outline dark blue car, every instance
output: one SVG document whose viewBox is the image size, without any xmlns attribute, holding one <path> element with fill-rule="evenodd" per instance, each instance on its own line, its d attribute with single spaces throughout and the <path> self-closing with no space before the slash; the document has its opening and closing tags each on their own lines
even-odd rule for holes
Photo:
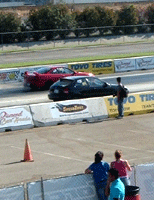
<svg viewBox="0 0 154 200">
<path fill-rule="evenodd" d="M 48 98 L 54 101 L 72 99 L 76 99 L 92 97 L 98 97 L 103 96 L 112 95 L 116 93 L 117 85 L 112 85 L 108 83 L 103 81 L 96 77 L 82 76 L 68 76 L 70 77 L 66 77 L 62 78 L 56 82 L 52 85 L 50 87 L 48 95 Z"/>
</svg>

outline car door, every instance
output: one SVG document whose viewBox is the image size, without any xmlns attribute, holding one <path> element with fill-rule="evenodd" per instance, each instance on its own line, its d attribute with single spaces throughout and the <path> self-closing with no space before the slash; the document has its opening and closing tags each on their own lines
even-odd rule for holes
<svg viewBox="0 0 154 200">
<path fill-rule="evenodd" d="M 85 98 L 90 96 L 90 87 L 86 79 L 84 78 L 81 78 L 77 79 L 74 85 L 73 91 L 74 95 L 74 96 L 82 98 Z"/>
<path fill-rule="evenodd" d="M 104 82 L 99 79 L 95 77 L 91 77 L 87 78 L 89 80 L 90 88 L 92 89 L 90 89 L 92 96 L 96 97 L 99 96 L 105 96 L 109 94 L 110 94 L 110 89 L 106 83 L 107 82 Z"/>
</svg>

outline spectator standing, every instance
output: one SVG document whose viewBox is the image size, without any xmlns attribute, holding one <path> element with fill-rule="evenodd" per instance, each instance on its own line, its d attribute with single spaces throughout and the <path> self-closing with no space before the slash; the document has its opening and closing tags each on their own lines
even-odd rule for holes
<svg viewBox="0 0 154 200">
<path fill-rule="evenodd" d="M 119 116 L 118 114 L 117 119 L 119 119 L 123 118 L 124 114 L 124 109 L 123 102 L 124 98 L 122 93 L 123 89 L 123 86 L 121 82 L 121 77 L 117 77 L 117 84 L 118 82 L 117 92 L 116 96 L 117 96 L 118 110 Z"/>
<path fill-rule="evenodd" d="M 124 184 L 126 187 L 126 185 L 130 185 L 130 181 L 128 175 L 128 173 L 127 172 L 132 170 L 130 165 L 128 161 L 127 160 L 123 160 L 122 157 L 122 151 L 120 150 L 116 150 L 114 156 L 115 154 L 115 158 L 116 160 L 112 162 L 111 163 L 111 168 L 114 168 L 118 170 L 119 174 L 119 176 L 121 180 Z"/>
<path fill-rule="evenodd" d="M 87 174 L 93 173 L 94 181 L 96 189 L 96 190 L 98 197 L 99 200 L 107 200 L 108 198 L 105 194 L 105 190 L 107 183 L 108 174 L 109 168 L 109 164 L 107 162 L 103 161 L 102 161 L 104 156 L 103 152 L 99 151 L 95 154 L 94 158 L 94 162 L 85 170 L 86 175 Z"/>
<path fill-rule="evenodd" d="M 106 190 L 105 192 L 108 197 L 110 194 L 110 200 L 124 200 L 125 196 L 125 187 L 123 183 L 120 179 L 118 174 L 118 170 L 117 170 L 113 168 L 112 167 L 109 171 L 109 174 L 107 183 Z"/>
</svg>

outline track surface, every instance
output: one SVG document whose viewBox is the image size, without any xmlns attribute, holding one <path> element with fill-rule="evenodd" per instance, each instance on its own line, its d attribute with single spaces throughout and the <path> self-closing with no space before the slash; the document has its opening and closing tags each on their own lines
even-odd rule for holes
<svg viewBox="0 0 154 200">
<path fill-rule="evenodd" d="M 153 120 L 154 114 L 145 114 L 143 115 L 125 117 L 123 120 L 109 119 L 101 122 L 93 123 L 88 123 L 71 124 L 56 126 L 30 129 L 10 132 L 0 133 L 0 168 L 2 173 L 0 175 L 0 187 L 17 184 L 22 182 L 35 181 L 43 177 L 44 179 L 81 173 L 85 171 L 84 170 L 93 160 L 95 152 L 99 150 L 103 151 L 105 155 L 104 159 L 110 163 L 114 158 L 113 154 L 116 149 L 122 149 L 125 158 L 128 159 L 131 165 L 135 164 L 152 163 L 154 159 L 154 136 L 153 138 L 154 130 L 154 125 Z M 153 51 L 153 44 L 137 44 L 135 45 L 125 45 L 108 47 L 88 48 L 77 48 L 73 50 L 55 50 L 40 52 L 0 55 L 0 63 L 25 62 L 33 60 L 54 59 L 58 59 L 70 56 L 79 57 L 93 55 L 106 55 L 137 52 Z M 25 142 L 26 138 L 29 141 L 34 161 L 26 163 L 20 161 L 23 159 Z"/>
<path fill-rule="evenodd" d="M 5 54 L 1 54 L 0 57 L 0 64 L 15 63 L 23 62 L 40 61 L 53 60 L 69 58 L 77 58 L 95 56 L 104 56 L 111 55 L 124 54 L 128 54 L 148 52 L 154 52 L 154 45 L 151 41 L 151 43 L 143 43 L 131 44 L 127 44 L 107 46 L 98 46 L 80 47 L 64 49 L 55 49 L 51 50 L 35 51 L 25 52 Z"/>
<path fill-rule="evenodd" d="M 0 175 L 0 187 L 8 185 L 14 185 L 18 183 L 38 180 L 42 177 L 44 179 L 75 174 L 83 173 L 85 168 L 92 162 L 96 151 L 101 150 L 103 151 L 105 155 L 104 160 L 111 162 L 114 158 L 114 151 L 117 149 L 122 149 L 125 159 L 128 159 L 131 165 L 136 164 L 153 163 L 154 157 L 154 124 L 153 122 L 154 114 L 146 114 L 142 115 L 125 117 L 121 120 L 113 119 L 106 120 L 102 122 L 92 123 L 88 123 L 68 124 L 56 126 L 39 128 L 3 133 L 0 133 L 0 169 L 2 173 Z M 25 139 L 28 139 L 34 160 L 34 162 L 20 162 L 23 158 L 24 153 Z"/>
</svg>

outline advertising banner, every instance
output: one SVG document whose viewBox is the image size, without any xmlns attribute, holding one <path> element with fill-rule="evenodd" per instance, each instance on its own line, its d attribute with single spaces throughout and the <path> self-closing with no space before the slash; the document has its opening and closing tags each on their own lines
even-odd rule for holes
<svg viewBox="0 0 154 200">
<path fill-rule="evenodd" d="M 0 83 L 3 82 L 13 81 L 17 81 L 18 79 L 19 73 L 19 69 L 13 68 L 15 69 L 1 70 L 0 71 Z"/>
<path fill-rule="evenodd" d="M 99 60 L 97 61 L 82 62 L 74 63 L 68 63 L 68 67 L 73 70 L 77 71 L 86 72 L 90 72 L 96 75 L 103 74 L 104 74 L 114 73 L 114 61 L 112 60 Z"/>
<path fill-rule="evenodd" d="M 152 56 L 148 56 L 150 57 L 142 57 L 134 59 L 136 60 L 136 66 L 137 70 L 148 69 L 153 69 L 154 67 L 154 57 Z"/>
<path fill-rule="evenodd" d="M 135 59 L 136 58 L 127 58 L 125 59 L 116 59 L 114 60 L 115 72 L 119 72 L 130 71 L 136 70 Z"/>
<path fill-rule="evenodd" d="M 79 118 L 84 118 L 91 117 L 89 113 L 87 104 L 85 100 L 74 100 L 72 101 L 63 101 L 56 103 L 54 103 L 50 104 L 50 108 L 51 114 L 53 118 L 58 118 L 60 120 L 69 120 Z"/>
<path fill-rule="evenodd" d="M 149 113 L 154 111 L 154 91 L 149 92 L 133 93 L 128 95 L 128 97 L 124 99 L 124 115 L 139 114 L 145 113 Z M 116 116 L 118 114 L 117 105 L 117 98 L 115 97 L 111 97 L 111 96 L 109 97 L 104 97 L 108 112 L 109 116 L 109 117 Z"/>
<path fill-rule="evenodd" d="M 114 73 L 114 61 L 112 60 L 100 60 L 98 61 L 94 61 L 90 62 L 90 68 L 92 73 L 96 75 L 103 74 L 109 74 Z"/>
<path fill-rule="evenodd" d="M 91 72 L 90 66 L 89 62 L 77 62 L 75 63 L 68 63 L 68 68 L 69 68 L 75 71 L 86 72 Z"/>
<path fill-rule="evenodd" d="M 32 126 L 33 124 L 32 117 L 28 106 L 23 106 L 25 107 L 16 107 L 4 108 L 0 109 L 0 130 L 5 128 L 12 127 L 19 127 L 23 126 L 30 125 Z"/>
</svg>

